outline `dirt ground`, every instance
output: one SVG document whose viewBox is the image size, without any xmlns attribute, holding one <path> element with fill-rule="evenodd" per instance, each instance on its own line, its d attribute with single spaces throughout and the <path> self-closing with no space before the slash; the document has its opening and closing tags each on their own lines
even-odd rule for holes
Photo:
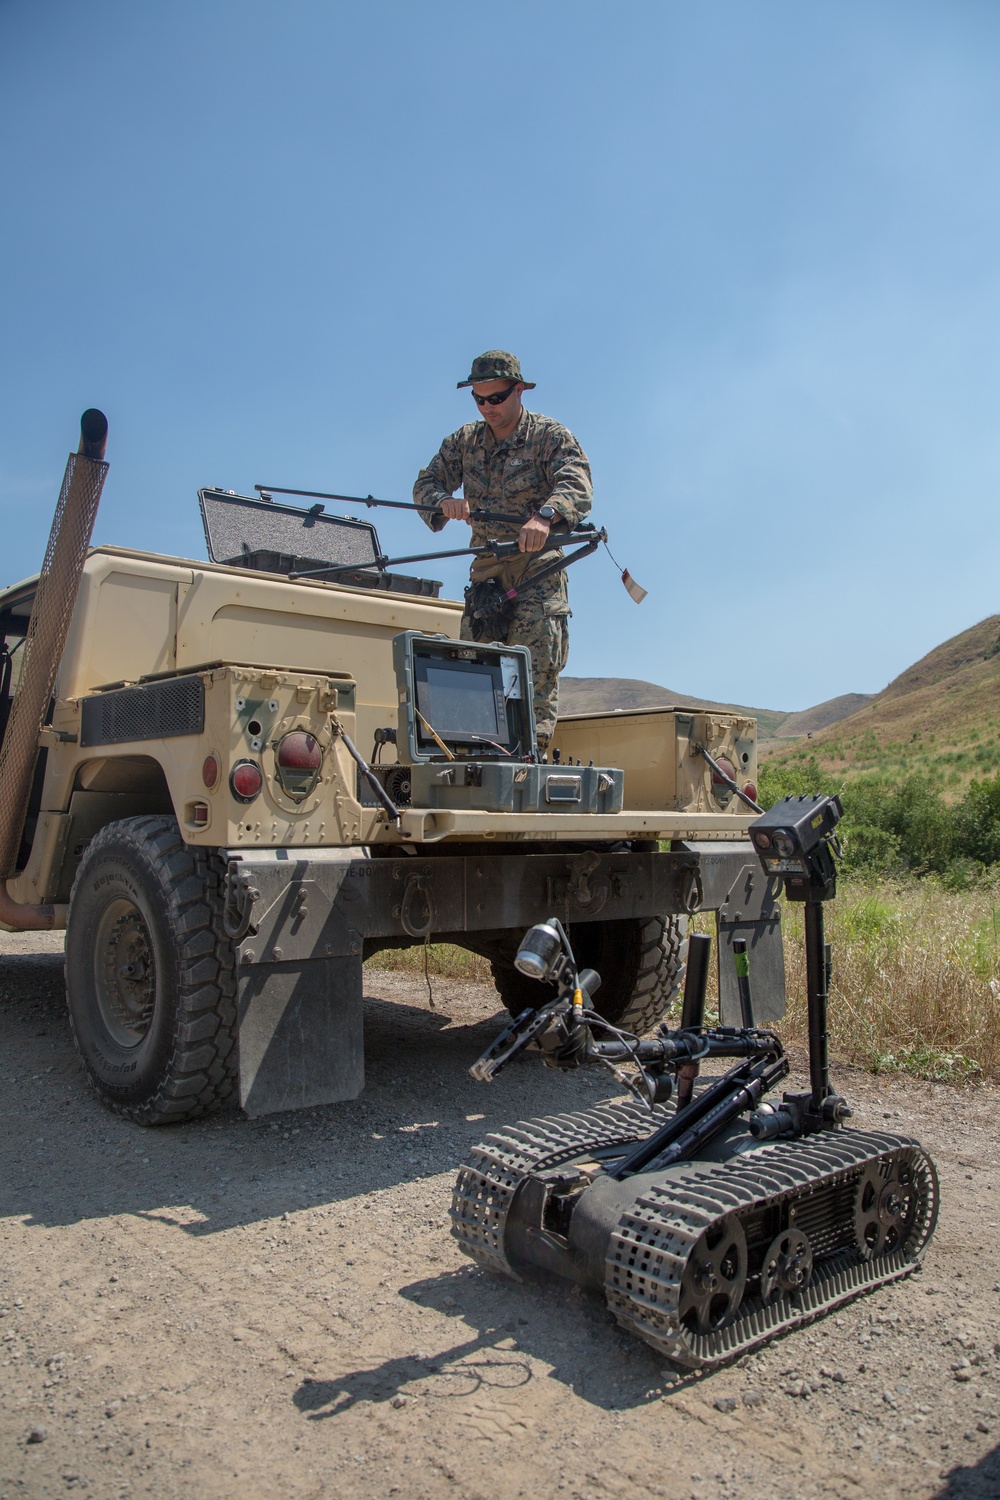
<svg viewBox="0 0 1000 1500">
<path fill-rule="evenodd" d="M 610 1093 L 604 1074 L 556 1076 L 525 1060 L 490 1087 L 472 1083 L 465 1069 L 500 1026 L 495 994 L 485 987 L 435 979 L 435 1012 L 420 979 L 368 970 L 367 1086 L 359 1101 L 255 1121 L 234 1113 L 186 1126 L 149 1131 L 112 1116 L 88 1092 L 65 1027 L 60 940 L 22 934 L 0 939 L 0 1500 L 87 1491 L 91 1497 L 386 1497 L 640 1496 L 798 1500 L 850 1497 L 1000 1496 L 1000 1094 L 838 1074 L 862 1124 L 918 1134 L 935 1155 L 942 1176 L 943 1215 L 924 1270 L 707 1378 L 683 1376 L 617 1329 L 600 1300 L 563 1287 L 510 1284 L 472 1267 L 450 1239 L 447 1214 L 453 1176 L 468 1147 L 497 1124 L 587 1104 Z"/>
</svg>

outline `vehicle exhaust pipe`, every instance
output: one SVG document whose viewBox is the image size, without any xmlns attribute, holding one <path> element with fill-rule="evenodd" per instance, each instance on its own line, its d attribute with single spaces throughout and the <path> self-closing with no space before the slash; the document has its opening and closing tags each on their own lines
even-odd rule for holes
<svg viewBox="0 0 1000 1500">
<path fill-rule="evenodd" d="M 104 459 L 108 428 L 107 417 L 97 409 L 89 409 L 82 415 L 79 451 L 68 458 L 23 649 L 21 671 L 0 753 L 0 924 L 12 930 L 49 929 L 55 924 L 55 908 L 50 904 L 28 905 L 16 902 L 7 891 L 7 881 L 15 875 L 41 731 L 47 720 L 56 677 L 77 599 L 80 582 L 108 466 Z"/>
</svg>

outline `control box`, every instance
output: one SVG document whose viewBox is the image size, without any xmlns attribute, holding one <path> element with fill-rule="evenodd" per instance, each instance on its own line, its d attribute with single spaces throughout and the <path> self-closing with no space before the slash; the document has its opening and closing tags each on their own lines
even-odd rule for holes
<svg viewBox="0 0 1000 1500">
<path fill-rule="evenodd" d="M 394 637 L 393 648 L 399 700 L 397 738 L 399 765 L 372 769 L 393 780 L 395 795 L 405 794 L 406 804 L 418 808 L 502 812 L 620 812 L 623 804 L 624 772 L 593 765 L 539 765 L 535 735 L 530 651 L 526 647 L 471 642 L 406 630 Z"/>
<path fill-rule="evenodd" d="M 470 642 L 405 630 L 394 637 L 393 650 L 398 692 L 398 759 L 414 764 L 466 759 L 528 761 L 537 758 L 530 653 L 526 647 Z"/>
</svg>

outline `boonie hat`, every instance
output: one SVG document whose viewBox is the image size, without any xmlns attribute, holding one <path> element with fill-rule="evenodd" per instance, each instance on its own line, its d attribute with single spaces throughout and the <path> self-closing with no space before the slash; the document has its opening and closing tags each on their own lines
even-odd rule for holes
<svg viewBox="0 0 1000 1500">
<path fill-rule="evenodd" d="M 470 377 L 456 384 L 458 389 L 478 383 L 494 380 L 516 381 L 524 384 L 526 389 L 535 389 L 536 382 L 524 381 L 519 361 L 513 354 L 500 350 L 491 350 L 473 359 Z"/>
</svg>

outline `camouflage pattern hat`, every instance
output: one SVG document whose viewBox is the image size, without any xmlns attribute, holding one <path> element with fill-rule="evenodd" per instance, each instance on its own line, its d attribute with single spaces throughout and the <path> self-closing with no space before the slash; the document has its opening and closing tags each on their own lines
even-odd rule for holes
<svg viewBox="0 0 1000 1500">
<path fill-rule="evenodd" d="M 491 350 L 473 359 L 470 377 L 456 385 L 458 389 L 478 383 L 494 380 L 500 380 L 520 382 L 528 389 L 534 389 L 536 383 L 524 381 L 518 358 L 507 351 Z"/>
</svg>

